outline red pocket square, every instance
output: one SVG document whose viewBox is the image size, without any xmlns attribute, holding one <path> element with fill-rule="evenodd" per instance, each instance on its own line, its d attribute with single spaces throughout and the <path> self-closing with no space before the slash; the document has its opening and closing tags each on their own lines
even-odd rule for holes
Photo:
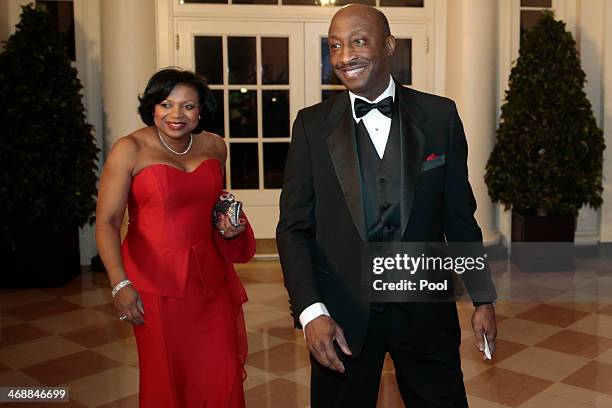
<svg viewBox="0 0 612 408">
<path fill-rule="evenodd" d="M 425 161 L 432 161 L 440 157 L 441 156 L 434 154 L 436 153 L 433 153 L 428 156 L 427 157 Z"/>
</svg>

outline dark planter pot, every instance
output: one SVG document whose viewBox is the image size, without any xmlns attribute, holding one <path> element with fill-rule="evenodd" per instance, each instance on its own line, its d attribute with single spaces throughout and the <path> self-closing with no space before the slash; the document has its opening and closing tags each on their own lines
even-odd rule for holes
<svg viewBox="0 0 612 408">
<path fill-rule="evenodd" d="M 0 255 L 7 269 L 0 280 L 0 288 L 28 288 L 59 287 L 63 286 L 81 273 L 80 261 L 78 227 L 73 227 L 54 232 L 48 227 L 44 225 L 36 227 L 28 228 L 20 233 L 15 240 L 15 248 L 4 247 L 0 248 Z"/>
<path fill-rule="evenodd" d="M 511 238 L 512 242 L 511 255 L 511 261 L 522 270 L 530 272 L 551 271 L 567 271 L 574 270 L 574 241 L 576 222 L 575 216 L 547 216 L 525 215 L 513 210 L 512 215 L 512 231 Z"/>
</svg>

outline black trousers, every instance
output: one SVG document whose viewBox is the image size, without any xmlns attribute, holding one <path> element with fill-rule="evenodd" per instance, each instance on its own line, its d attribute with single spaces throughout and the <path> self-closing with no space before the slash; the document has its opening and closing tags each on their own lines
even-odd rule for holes
<svg viewBox="0 0 612 408">
<path fill-rule="evenodd" d="M 451 334 L 459 328 L 452 327 L 441 335 L 451 332 L 448 339 L 423 339 L 428 333 L 418 333 L 419 329 L 410 321 L 410 315 L 399 304 L 387 303 L 382 311 L 371 310 L 367 337 L 361 353 L 354 358 L 349 358 L 344 361 L 346 371 L 343 375 L 320 365 L 311 355 L 311 408 L 372 408 L 376 407 L 381 374 L 385 356 L 389 352 L 395 366 L 397 383 L 404 404 L 409 408 L 468 408 L 460 362 L 459 348 L 460 334 Z M 429 306 L 449 308 L 450 304 L 445 305 L 438 303 Z"/>
</svg>

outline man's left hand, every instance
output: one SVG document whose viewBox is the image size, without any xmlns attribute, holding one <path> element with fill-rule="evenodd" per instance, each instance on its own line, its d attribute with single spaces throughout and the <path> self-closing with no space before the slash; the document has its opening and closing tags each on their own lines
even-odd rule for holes
<svg viewBox="0 0 612 408">
<path fill-rule="evenodd" d="M 472 317 L 472 325 L 476 338 L 476 346 L 481 353 L 485 351 L 483 335 L 486 335 L 490 350 L 492 355 L 495 351 L 496 347 L 496 340 L 497 332 L 495 312 L 494 306 L 491 304 L 486 304 L 475 307 Z"/>
</svg>

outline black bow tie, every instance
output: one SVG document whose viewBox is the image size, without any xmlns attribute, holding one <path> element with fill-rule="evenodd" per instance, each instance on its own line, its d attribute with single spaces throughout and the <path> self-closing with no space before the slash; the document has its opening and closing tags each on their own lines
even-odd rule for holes
<svg viewBox="0 0 612 408">
<path fill-rule="evenodd" d="M 390 96 L 382 100 L 377 103 L 369 103 L 363 99 L 355 98 L 354 107 L 355 115 L 359 118 L 364 116 L 373 109 L 378 109 L 380 113 L 390 118 L 392 117 L 393 105 L 393 97 Z"/>
</svg>

